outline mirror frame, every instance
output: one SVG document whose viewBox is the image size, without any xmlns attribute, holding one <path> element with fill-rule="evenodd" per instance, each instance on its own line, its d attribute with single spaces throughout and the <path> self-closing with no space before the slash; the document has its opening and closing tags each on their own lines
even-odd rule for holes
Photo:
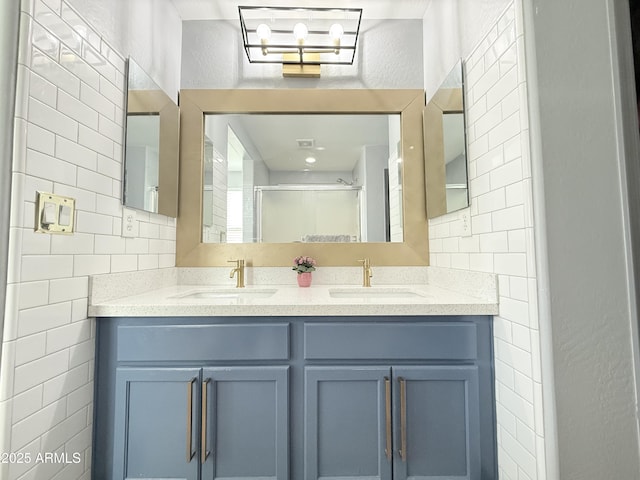
<svg viewBox="0 0 640 480">
<path fill-rule="evenodd" d="M 207 90 L 181 90 L 181 126 L 179 207 L 176 236 L 176 266 L 227 266 L 230 259 L 245 259 L 247 266 L 290 266 L 296 255 L 308 255 L 314 257 L 320 266 L 356 266 L 358 259 L 369 258 L 372 265 L 391 266 L 413 266 L 428 265 L 429 256 L 424 167 L 422 114 L 425 104 L 424 91 L 415 89 L 382 90 L 364 89 L 341 90 L 337 89 L 211 89 Z M 205 114 L 223 114 L 246 113 L 369 113 L 401 114 L 403 174 L 403 242 L 339 243 L 254 243 L 218 244 L 202 242 L 202 220 L 204 125 Z"/>
</svg>

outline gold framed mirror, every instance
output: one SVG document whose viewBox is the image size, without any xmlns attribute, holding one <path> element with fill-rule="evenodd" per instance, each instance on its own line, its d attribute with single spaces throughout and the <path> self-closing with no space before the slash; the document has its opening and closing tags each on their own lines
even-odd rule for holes
<svg viewBox="0 0 640 480">
<path fill-rule="evenodd" d="M 424 138 L 427 202 L 427 214 L 430 219 L 465 208 L 470 206 L 466 136 L 466 127 L 464 103 L 464 73 L 463 64 L 460 60 L 447 76 L 424 110 Z"/>
<path fill-rule="evenodd" d="M 125 158 L 123 164 L 123 204 L 128 207 L 173 217 L 177 217 L 178 209 L 179 116 L 179 108 L 171 99 L 130 56 L 127 62 L 127 102 L 126 115 Z"/>
<path fill-rule="evenodd" d="M 370 258 L 372 265 L 406 266 L 415 265 L 428 265 L 428 236 L 425 195 L 422 117 L 425 93 L 421 90 L 338 90 L 306 89 L 262 90 L 241 89 L 181 90 L 181 123 L 179 210 L 177 224 L 176 266 L 227 266 L 230 259 L 243 258 L 248 266 L 289 266 L 294 257 L 301 254 L 313 256 L 321 266 L 356 266 L 358 259 Z M 399 114 L 401 131 L 402 205 L 403 242 L 391 243 L 376 242 L 362 243 L 295 242 L 291 243 L 202 243 L 205 133 L 205 114 L 224 114 L 251 113 L 294 114 L 298 113 Z"/>
</svg>

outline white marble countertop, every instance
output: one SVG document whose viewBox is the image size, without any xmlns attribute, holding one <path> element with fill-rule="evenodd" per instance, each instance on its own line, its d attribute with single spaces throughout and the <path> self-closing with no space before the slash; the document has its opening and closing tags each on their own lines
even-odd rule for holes
<svg viewBox="0 0 640 480">
<path fill-rule="evenodd" d="M 89 315 L 95 317 L 136 316 L 341 316 L 364 315 L 368 316 L 445 315 L 494 315 L 498 313 L 497 295 L 476 296 L 429 284 L 419 285 L 383 285 L 366 288 L 353 285 L 313 285 L 307 289 L 290 285 L 258 285 L 237 289 L 228 285 L 172 285 L 138 294 L 100 301 L 89 305 Z"/>
</svg>

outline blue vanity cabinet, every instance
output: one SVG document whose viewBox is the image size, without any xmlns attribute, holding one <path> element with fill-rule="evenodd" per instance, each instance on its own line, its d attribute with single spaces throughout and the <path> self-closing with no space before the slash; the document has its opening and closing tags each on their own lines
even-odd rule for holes
<svg viewBox="0 0 640 480">
<path fill-rule="evenodd" d="M 191 480 L 220 478 L 246 480 L 253 478 L 288 479 L 288 367 L 227 367 L 195 369 L 191 368 L 124 368 L 117 368 L 116 376 L 115 453 L 114 478 L 177 479 Z"/>
<path fill-rule="evenodd" d="M 371 480 L 495 480 L 494 426 L 481 421 L 481 411 L 490 420 L 493 416 L 490 353 L 490 328 L 479 322 L 459 321 L 351 322 L 307 322 L 304 327 L 305 387 L 305 480 L 356 478 Z M 480 394 L 480 377 L 484 385 Z"/>
<path fill-rule="evenodd" d="M 374 480 L 442 480 L 469 480 L 481 478 L 480 467 L 480 448 L 478 374 L 476 366 L 410 366 L 376 367 L 347 366 L 343 367 L 307 367 L 305 373 L 305 480 L 346 478 Z"/>
<path fill-rule="evenodd" d="M 203 369 L 202 394 L 202 423 L 200 461 L 202 465 L 202 480 L 229 479 L 241 480 L 260 479 L 287 480 L 289 476 L 288 444 L 289 440 L 288 409 L 288 367 L 211 367 Z"/>
<path fill-rule="evenodd" d="M 197 459 L 193 458 L 198 445 L 198 430 L 196 418 L 199 407 L 197 396 L 197 382 L 200 370 L 192 368 L 119 368 L 116 373 L 116 388 L 115 435 L 120 441 L 116 442 L 114 454 L 119 461 L 114 462 L 114 478 L 124 479 L 143 478 L 149 479 L 153 478 L 199 480 L 199 465 Z"/>
<path fill-rule="evenodd" d="M 305 367 L 305 480 L 349 478 L 355 480 L 390 480 L 392 473 L 390 458 L 386 457 L 385 450 L 391 455 L 391 431 L 386 429 L 391 426 L 390 367 L 353 367 Z"/>
<path fill-rule="evenodd" d="M 176 319 L 123 318 L 98 320 L 94 433 L 94 460 L 92 476 L 94 480 L 157 479 L 210 480 L 219 479 L 232 480 L 289 480 L 289 416 L 290 332 L 288 323 L 252 323 L 203 319 Z"/>
<path fill-rule="evenodd" d="M 477 366 L 406 366 L 393 368 L 393 394 L 394 418 L 393 439 L 394 449 L 393 464 L 394 480 L 471 480 L 481 478 L 479 398 Z"/>
<path fill-rule="evenodd" d="M 217 317 L 103 318 L 97 320 L 96 379 L 92 480 L 156 479 L 221 480 L 497 480 L 491 318 L 478 316 L 438 317 L 413 316 L 377 317 Z"/>
</svg>

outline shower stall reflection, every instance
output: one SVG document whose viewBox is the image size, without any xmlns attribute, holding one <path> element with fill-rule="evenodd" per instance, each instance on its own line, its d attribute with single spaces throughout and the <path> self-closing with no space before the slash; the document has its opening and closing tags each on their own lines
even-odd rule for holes
<svg viewBox="0 0 640 480">
<path fill-rule="evenodd" d="M 307 242 L 361 242 L 361 203 L 362 199 L 360 187 L 321 185 L 283 185 L 271 187 L 256 187 L 256 212 L 258 241 L 272 243 Z"/>
</svg>

